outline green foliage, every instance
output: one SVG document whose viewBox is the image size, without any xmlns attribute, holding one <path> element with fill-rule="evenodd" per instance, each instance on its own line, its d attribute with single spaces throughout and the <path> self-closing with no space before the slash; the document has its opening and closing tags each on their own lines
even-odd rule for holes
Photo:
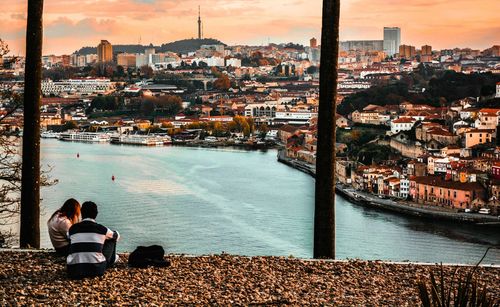
<svg viewBox="0 0 500 307">
<path fill-rule="evenodd" d="M 500 76 L 490 73 L 477 73 L 469 74 L 457 73 L 453 71 L 442 71 L 438 73 L 431 68 L 421 64 L 412 75 L 403 76 L 403 82 L 382 86 L 375 86 L 369 89 L 346 97 L 336 109 L 339 114 L 346 115 L 356 110 L 361 110 L 369 104 L 382 105 L 392 105 L 399 104 L 404 101 L 408 101 L 414 103 L 423 103 L 437 107 L 442 105 L 446 105 L 456 100 L 468 97 L 492 96 L 495 84 L 500 81 Z M 426 87 L 426 91 L 422 93 L 413 93 L 409 92 L 409 87 L 414 86 Z"/>
<path fill-rule="evenodd" d="M 371 143 L 370 144 L 364 145 L 360 147 L 354 147 L 351 153 L 356 159 L 359 162 L 366 165 L 377 164 L 383 161 L 389 160 L 392 153 L 392 149 L 388 146 Z"/>
<path fill-rule="evenodd" d="M 121 98 L 114 96 L 98 96 L 93 99 L 91 103 L 90 108 L 92 110 L 111 111 L 115 111 L 119 109 L 122 104 L 121 102 Z"/>
<path fill-rule="evenodd" d="M 449 102 L 467 97 L 477 97 L 493 94 L 492 89 L 496 82 L 500 82 L 500 76 L 490 73 L 475 73 L 469 74 L 457 73 L 454 71 L 447 71 L 439 78 L 434 78 L 429 81 L 429 89 L 426 94 L 432 97 L 444 97 Z"/>
<path fill-rule="evenodd" d="M 228 90 L 231 86 L 231 82 L 228 76 L 224 74 L 222 74 L 218 77 L 217 81 L 216 79 L 213 84 L 214 88 L 218 89 L 219 90 Z"/>
<path fill-rule="evenodd" d="M 488 295 L 486 287 L 481 289 L 478 285 L 476 272 L 479 265 L 485 257 L 490 248 L 489 247 L 481 260 L 466 274 L 457 275 L 458 268 L 455 269 L 450 280 L 445 280 L 443 265 L 441 264 L 438 277 L 440 281 L 437 281 L 434 271 L 430 273 L 430 290 L 427 285 L 427 281 L 421 280 L 418 283 L 419 296 L 422 302 L 422 306 L 427 307 L 442 307 L 457 306 L 484 307 L 493 306 L 493 301 Z"/>
<path fill-rule="evenodd" d="M 149 116 L 154 114 L 159 115 L 163 115 L 172 116 L 178 114 L 182 109 L 182 100 L 179 96 L 171 95 L 164 95 L 166 96 L 153 97 L 149 97 L 142 99 L 140 103 L 140 107 L 141 111 L 144 115 Z"/>
<path fill-rule="evenodd" d="M 73 129 L 77 129 L 78 127 L 78 126 L 75 121 L 67 121 L 63 126 L 62 131 L 71 130 Z"/>
<path fill-rule="evenodd" d="M 337 108 L 338 114 L 346 115 L 356 110 L 361 110 L 370 104 L 381 105 L 396 105 L 401 103 L 406 100 L 411 101 L 425 101 L 424 97 L 416 97 L 408 92 L 408 85 L 401 82 L 395 84 L 384 86 L 376 86 L 364 91 L 353 94 L 354 95 L 347 96 Z"/>
</svg>

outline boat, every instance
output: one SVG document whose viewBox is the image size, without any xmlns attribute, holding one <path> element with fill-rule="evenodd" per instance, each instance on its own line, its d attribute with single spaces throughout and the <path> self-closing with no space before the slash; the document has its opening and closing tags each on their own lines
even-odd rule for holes
<svg viewBox="0 0 500 307">
<path fill-rule="evenodd" d="M 144 135 L 139 135 L 135 134 L 133 135 L 113 135 L 110 139 L 111 143 L 116 144 L 140 145 L 145 146 L 160 146 L 171 143 L 171 138 L 168 136 Z"/>
<path fill-rule="evenodd" d="M 97 143 L 102 143 L 109 142 L 111 137 L 107 134 L 91 132 L 64 132 L 66 133 L 61 133 L 59 136 L 59 140 L 66 141 L 84 142 Z"/>
<path fill-rule="evenodd" d="M 41 133 L 41 138 L 55 138 L 55 139 L 59 138 L 60 133 L 58 133 L 51 131 L 45 131 Z"/>
</svg>

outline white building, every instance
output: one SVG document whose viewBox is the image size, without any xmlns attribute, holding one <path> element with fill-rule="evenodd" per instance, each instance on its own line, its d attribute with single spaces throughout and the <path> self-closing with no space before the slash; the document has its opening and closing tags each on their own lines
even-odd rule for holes
<svg viewBox="0 0 500 307">
<path fill-rule="evenodd" d="M 249 104 L 245 107 L 245 116 L 257 117 L 261 117 L 263 116 L 273 118 L 275 118 L 278 105 L 277 101 L 267 101 L 263 103 L 259 103 Z"/>
<path fill-rule="evenodd" d="M 224 58 L 218 57 L 209 57 L 211 58 L 206 58 L 204 62 L 206 62 L 209 67 L 214 67 L 212 66 L 219 67 L 223 67 L 225 66 L 225 62 Z M 241 67 L 241 64 L 240 65 Z"/>
<path fill-rule="evenodd" d="M 400 180 L 400 186 L 399 197 L 405 199 L 407 198 L 409 194 L 410 182 L 408 179 L 402 177 Z"/>
<path fill-rule="evenodd" d="M 241 67 L 241 59 L 234 58 L 230 58 L 226 60 L 226 66 L 239 67 L 237 68 Z"/>
<path fill-rule="evenodd" d="M 140 68 L 140 67 L 148 65 L 149 60 L 149 56 L 148 56 L 144 54 L 136 54 L 136 67 Z"/>
<path fill-rule="evenodd" d="M 495 96 L 496 98 L 500 98 L 500 83 L 499 81 L 496 85 L 496 96 Z"/>
<path fill-rule="evenodd" d="M 275 115 L 274 121 L 277 125 L 277 123 L 290 124 L 307 124 L 310 120 L 311 118 L 316 117 L 317 117 L 317 113 L 313 112 L 301 111 L 278 111 Z"/>
<path fill-rule="evenodd" d="M 416 121 L 414 118 L 410 118 L 402 117 L 404 118 L 399 118 L 391 121 L 391 133 L 394 134 L 398 133 L 401 131 L 407 131 L 411 130 L 414 125 Z"/>
<path fill-rule="evenodd" d="M 115 90 L 115 84 L 108 79 L 99 78 L 93 79 L 87 78 L 89 79 L 71 79 L 59 81 L 45 80 L 43 81 L 41 86 L 43 95 L 59 95 L 64 93 L 69 94 L 79 94 L 83 95 L 98 94 L 103 94 L 111 92 Z"/>
</svg>

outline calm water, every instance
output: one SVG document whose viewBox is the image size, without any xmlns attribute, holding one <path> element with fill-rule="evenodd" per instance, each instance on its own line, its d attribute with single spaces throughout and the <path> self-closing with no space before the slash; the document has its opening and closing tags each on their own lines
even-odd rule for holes
<svg viewBox="0 0 500 307">
<path fill-rule="evenodd" d="M 275 150 L 263 151 L 244 151 L 232 149 L 203 149 L 179 147 L 156 147 L 152 148 L 103 144 L 68 143 L 55 140 L 42 140 L 42 162 L 53 167 L 51 176 L 59 180 L 58 185 L 42 189 L 43 221 L 68 198 L 73 197 L 80 201 L 91 200 L 97 203 L 100 211 L 97 220 L 103 224 L 120 232 L 123 238 L 119 246 L 120 251 L 131 251 L 138 245 L 162 244 L 170 253 L 204 254 L 224 252 L 243 255 L 292 255 L 298 257 L 312 257 L 312 241 L 314 198 L 314 180 L 309 176 L 277 162 Z M 480 259 L 488 244 L 500 244 L 499 230 L 486 230 L 457 225 L 428 222 L 358 207 L 337 196 L 337 259 L 348 258 L 472 263 Z M 500 250 L 492 250 L 484 263 L 500 263 Z M 42 223 L 42 247 L 50 247 L 45 223 Z M 115 181 L 110 180 L 112 175 L 116 177 Z"/>
</svg>

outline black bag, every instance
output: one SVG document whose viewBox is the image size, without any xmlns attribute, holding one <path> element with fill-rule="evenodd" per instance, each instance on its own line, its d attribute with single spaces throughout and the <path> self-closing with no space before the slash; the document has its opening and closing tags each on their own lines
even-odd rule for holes
<svg viewBox="0 0 500 307">
<path fill-rule="evenodd" d="M 165 252 L 162 246 L 157 245 L 147 246 L 148 247 L 140 246 L 138 247 L 129 255 L 128 264 L 130 267 L 141 268 L 145 268 L 149 266 L 162 267 L 168 267 L 170 264 L 170 262 L 165 260 L 164 257 Z"/>
</svg>

